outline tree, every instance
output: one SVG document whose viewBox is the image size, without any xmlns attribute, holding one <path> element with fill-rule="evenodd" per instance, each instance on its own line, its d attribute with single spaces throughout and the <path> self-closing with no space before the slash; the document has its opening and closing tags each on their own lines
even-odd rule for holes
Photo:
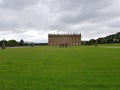
<svg viewBox="0 0 120 90">
<path fill-rule="evenodd" d="M 94 45 L 96 41 L 95 39 L 91 39 L 90 42 L 91 45 Z"/>
<path fill-rule="evenodd" d="M 8 41 L 7 42 L 7 46 L 13 47 L 11 46 L 17 46 L 18 44 L 16 40 L 10 40 Z"/>
<path fill-rule="evenodd" d="M 24 46 L 24 40 L 22 38 L 20 41 L 20 46 Z"/>
</svg>

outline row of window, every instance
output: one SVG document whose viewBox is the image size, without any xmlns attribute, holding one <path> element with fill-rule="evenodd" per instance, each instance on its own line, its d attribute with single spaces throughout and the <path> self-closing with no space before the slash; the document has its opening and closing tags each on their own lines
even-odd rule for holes
<svg viewBox="0 0 120 90">
<path fill-rule="evenodd" d="M 80 40 L 80 38 L 49 38 L 49 40 Z"/>
<path fill-rule="evenodd" d="M 70 46 L 79 46 L 81 44 L 67 44 Z M 58 46 L 62 44 L 60 44 L 48 44 L 51 46 Z"/>
<path fill-rule="evenodd" d="M 63 42 L 70 43 L 80 43 L 80 41 L 73 41 L 69 42 L 65 41 L 49 41 L 49 43 L 65 43 Z"/>
</svg>

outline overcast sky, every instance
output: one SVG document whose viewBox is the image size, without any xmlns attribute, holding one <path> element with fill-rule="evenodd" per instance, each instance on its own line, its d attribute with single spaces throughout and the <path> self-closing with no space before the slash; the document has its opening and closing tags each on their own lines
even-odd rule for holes
<svg viewBox="0 0 120 90">
<path fill-rule="evenodd" d="M 47 42 L 48 37 L 48 33 L 81 33 L 82 35 L 82 40 L 88 40 L 92 38 L 96 39 L 96 38 L 105 36 L 111 34 L 115 33 L 120 32 L 120 0 L 0 0 L 0 40 L 4 39 L 8 40 L 13 39 L 20 41 L 21 38 L 25 41 L 45 42 Z"/>
</svg>

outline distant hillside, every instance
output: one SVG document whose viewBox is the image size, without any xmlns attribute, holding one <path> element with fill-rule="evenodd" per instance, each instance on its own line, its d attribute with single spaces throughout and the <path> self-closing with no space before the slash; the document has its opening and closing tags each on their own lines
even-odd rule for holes
<svg viewBox="0 0 120 90">
<path fill-rule="evenodd" d="M 120 32 L 118 32 L 118 33 L 110 35 L 105 37 L 101 37 L 95 40 L 96 39 L 92 39 L 88 41 L 82 41 L 82 45 L 94 45 L 96 43 L 101 44 L 114 43 L 120 43 Z"/>
<path fill-rule="evenodd" d="M 118 32 L 118 33 L 110 35 L 105 37 L 99 38 L 97 39 L 97 43 L 120 43 L 120 32 Z"/>
</svg>

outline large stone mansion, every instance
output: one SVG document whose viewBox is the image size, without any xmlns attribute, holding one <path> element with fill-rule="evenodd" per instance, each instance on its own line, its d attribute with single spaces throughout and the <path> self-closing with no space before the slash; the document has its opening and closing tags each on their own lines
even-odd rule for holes
<svg viewBox="0 0 120 90">
<path fill-rule="evenodd" d="M 71 46 L 80 46 L 81 44 L 81 34 L 48 34 L 48 42 L 49 46 L 58 46 L 62 47 Z"/>
</svg>

